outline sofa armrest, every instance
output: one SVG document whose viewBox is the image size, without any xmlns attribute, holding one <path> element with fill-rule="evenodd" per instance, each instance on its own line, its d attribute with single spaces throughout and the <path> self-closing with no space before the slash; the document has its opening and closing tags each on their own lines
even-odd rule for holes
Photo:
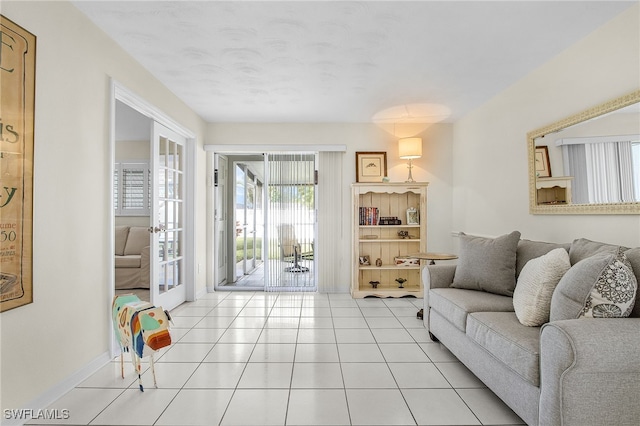
<svg viewBox="0 0 640 426">
<path fill-rule="evenodd" d="M 141 259 L 140 282 L 143 288 L 150 288 L 150 284 L 151 278 L 150 273 L 150 261 L 151 247 L 146 245 L 141 251 Z"/>
<path fill-rule="evenodd" d="M 562 425 L 611 424 L 612 418 L 616 425 L 636 425 L 640 415 L 640 404 L 636 401 L 640 391 L 640 318 L 608 319 L 583 319 L 557 321 L 543 325 L 541 330 L 540 353 L 540 369 L 541 393 L 539 409 L 540 425 Z"/>
<path fill-rule="evenodd" d="M 423 271 L 423 282 L 425 291 L 429 288 L 448 288 L 453 281 L 457 264 L 437 264 L 435 265 L 427 265 Z"/>
<path fill-rule="evenodd" d="M 428 265 L 424 267 L 422 271 L 423 289 L 423 326 L 429 330 L 429 290 L 432 288 L 448 288 L 453 281 L 457 264 L 453 263 L 444 264 Z"/>
</svg>

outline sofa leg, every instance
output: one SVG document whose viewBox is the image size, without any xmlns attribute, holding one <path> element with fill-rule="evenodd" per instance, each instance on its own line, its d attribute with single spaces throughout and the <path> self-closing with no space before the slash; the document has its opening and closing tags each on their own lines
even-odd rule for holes
<svg viewBox="0 0 640 426">
<path fill-rule="evenodd" d="M 434 335 L 430 332 L 429 331 L 429 336 L 432 341 L 435 342 L 439 342 L 439 339 Z"/>
</svg>

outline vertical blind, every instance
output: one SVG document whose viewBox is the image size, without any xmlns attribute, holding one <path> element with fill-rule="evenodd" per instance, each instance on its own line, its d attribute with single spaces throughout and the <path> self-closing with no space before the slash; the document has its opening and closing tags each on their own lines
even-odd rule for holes
<svg viewBox="0 0 640 426">
<path fill-rule="evenodd" d="M 273 153 L 268 155 L 267 167 L 268 171 L 267 197 L 268 201 L 268 254 L 269 262 L 266 286 L 267 291 L 316 291 L 315 244 L 315 154 L 301 153 Z"/>
<path fill-rule="evenodd" d="M 640 201 L 638 197 L 640 191 L 637 187 L 638 180 L 637 176 L 640 172 L 640 164 L 634 164 L 633 146 L 638 144 L 630 141 L 619 141 L 615 142 L 562 144 L 563 156 L 568 175 L 574 177 L 574 184 L 572 188 L 572 199 L 574 204 L 635 202 Z"/>
<path fill-rule="evenodd" d="M 349 196 L 350 192 L 343 187 L 344 182 L 343 171 L 344 152 L 319 152 L 318 169 L 319 173 L 317 205 L 318 217 L 318 234 L 322 237 L 318 239 L 317 254 L 318 282 L 317 286 L 319 292 L 338 292 L 348 290 L 351 265 L 349 261 L 350 253 L 346 248 L 350 247 L 349 223 L 350 211 L 350 203 L 343 198 Z"/>
</svg>

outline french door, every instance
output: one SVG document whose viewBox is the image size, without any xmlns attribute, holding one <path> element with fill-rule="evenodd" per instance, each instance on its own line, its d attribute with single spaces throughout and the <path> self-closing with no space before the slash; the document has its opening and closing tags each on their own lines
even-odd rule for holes
<svg viewBox="0 0 640 426">
<path fill-rule="evenodd" d="M 154 121 L 152 144 L 152 210 L 150 230 L 152 234 L 151 267 L 152 280 L 151 289 L 153 303 L 166 309 L 171 309 L 184 302 L 186 298 L 185 277 L 185 181 L 186 139 L 158 123 Z"/>
</svg>

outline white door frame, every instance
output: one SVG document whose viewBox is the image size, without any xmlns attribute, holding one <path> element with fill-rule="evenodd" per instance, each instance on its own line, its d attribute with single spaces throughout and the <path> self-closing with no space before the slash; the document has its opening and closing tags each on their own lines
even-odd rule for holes
<svg viewBox="0 0 640 426">
<path fill-rule="evenodd" d="M 107 232 L 108 250 L 108 280 L 111 284 L 109 288 L 109 304 L 115 293 L 115 243 L 114 239 L 115 227 L 114 201 L 113 197 L 114 185 L 113 180 L 115 159 L 116 101 L 120 101 L 145 116 L 169 128 L 187 139 L 185 150 L 186 160 L 185 169 L 185 272 L 186 300 L 193 301 L 196 297 L 195 283 L 196 273 L 195 209 L 196 202 L 195 193 L 197 171 L 196 150 L 196 135 L 190 130 L 175 121 L 159 109 L 113 78 L 110 81 L 110 124 L 109 147 L 109 198 L 108 203 L 110 214 L 110 219 Z M 111 310 L 109 306 L 108 313 L 108 321 L 110 333 L 110 351 L 112 357 L 118 353 L 119 348 L 116 341 L 112 325 Z"/>
</svg>

